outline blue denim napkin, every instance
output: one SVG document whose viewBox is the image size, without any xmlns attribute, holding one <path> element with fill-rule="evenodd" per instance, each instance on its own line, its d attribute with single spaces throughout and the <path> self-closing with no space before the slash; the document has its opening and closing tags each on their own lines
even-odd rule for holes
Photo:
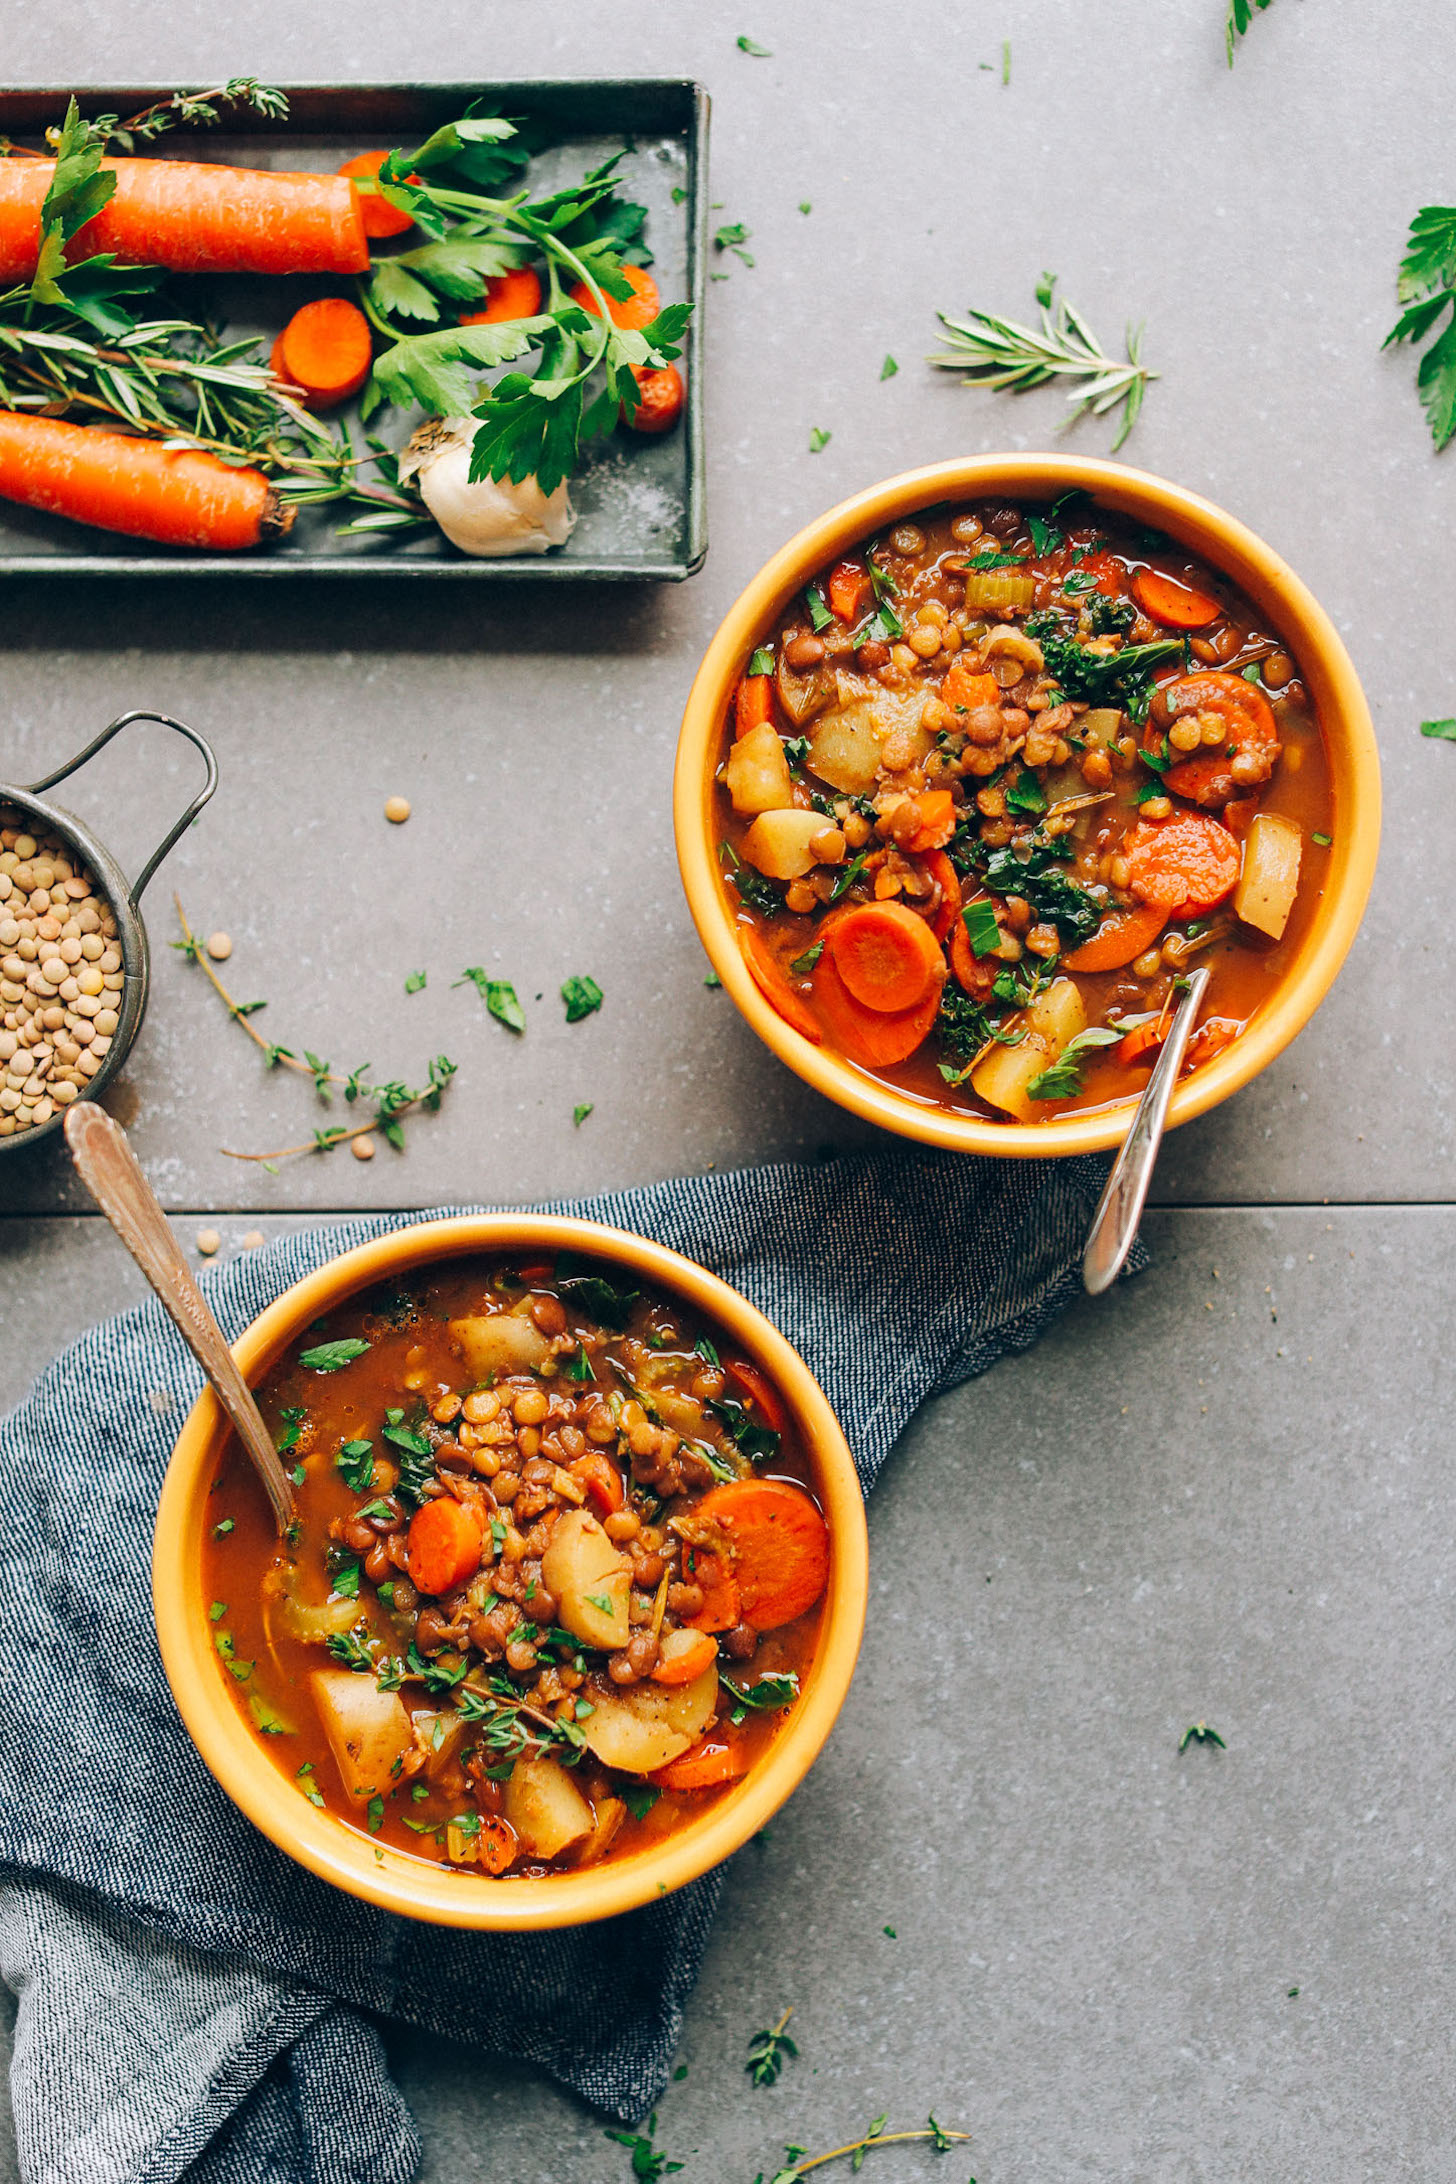
<svg viewBox="0 0 1456 2184">
<path fill-rule="evenodd" d="M 719 1893 L 718 1873 L 624 1918 L 574 1931 L 523 1936 L 459 1934 L 391 1916 L 333 1890 L 277 1852 L 220 1792 L 186 1736 L 160 1668 L 149 1599 L 149 1551 L 156 1499 L 175 1434 L 199 1387 L 199 1373 L 161 1308 L 154 1301 L 93 1330 L 54 1361 L 0 1431 L 0 1974 L 20 1998 L 11 2082 L 23 2174 L 35 2184 L 272 2184 L 406 2184 L 421 2152 L 366 2011 L 536 2065 L 620 2119 L 640 2117 L 664 2084 Z M 1106 1169 L 1103 1161 L 996 1162 L 894 1149 L 670 1182 L 553 1207 L 649 1235 L 714 1269 L 761 1307 L 803 1354 L 841 1418 L 866 1490 L 919 1403 L 1029 1343 L 1076 1290 L 1081 1242 Z M 210 1304 L 231 1340 L 288 1285 L 340 1251 L 429 1215 L 371 1217 L 295 1235 L 202 1276 Z"/>
</svg>

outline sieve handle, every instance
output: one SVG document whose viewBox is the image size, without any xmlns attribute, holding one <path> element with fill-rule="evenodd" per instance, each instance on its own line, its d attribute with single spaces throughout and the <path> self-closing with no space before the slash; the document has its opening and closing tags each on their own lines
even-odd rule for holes
<svg viewBox="0 0 1456 2184">
<path fill-rule="evenodd" d="M 141 719 L 169 727 L 190 741 L 203 756 L 207 774 L 203 786 L 179 817 L 144 866 L 130 893 L 138 901 L 156 870 L 188 826 L 214 794 L 218 780 L 218 768 L 212 748 L 199 732 L 178 720 L 146 710 L 132 710 L 115 719 L 75 756 L 44 778 L 27 786 L 27 793 L 39 795 L 81 768 L 121 730 Z"/>
</svg>

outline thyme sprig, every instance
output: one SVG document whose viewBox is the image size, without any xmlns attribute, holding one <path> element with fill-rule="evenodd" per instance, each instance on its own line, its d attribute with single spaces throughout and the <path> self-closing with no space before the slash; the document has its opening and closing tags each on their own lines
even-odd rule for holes
<svg viewBox="0 0 1456 2184">
<path fill-rule="evenodd" d="M 938 313 L 950 345 L 927 358 L 932 365 L 965 372 L 969 384 L 1020 392 L 1058 380 L 1080 383 L 1066 396 L 1073 409 L 1068 424 L 1085 414 L 1101 416 L 1121 405 L 1121 416 L 1111 452 L 1122 446 L 1136 422 L 1148 384 L 1159 375 L 1141 361 L 1142 326 L 1126 328 L 1126 357 L 1122 363 L 1106 354 L 1083 316 L 1065 298 L 1054 299 L 1056 276 L 1044 274 L 1035 291 L 1042 312 L 1039 329 L 972 308 L 963 321 Z"/>
<path fill-rule="evenodd" d="M 372 1104 L 370 1119 L 361 1123 L 315 1129 L 310 1140 L 268 1153 L 248 1153 L 220 1147 L 225 1156 L 273 1168 L 278 1162 L 301 1154 L 328 1151 L 339 1145 L 378 1131 L 398 1151 L 404 1147 L 403 1117 L 413 1110 L 437 1112 L 445 1090 L 458 1068 L 444 1053 L 430 1060 L 427 1085 L 413 1089 L 399 1079 L 377 1084 L 366 1079 L 367 1063 L 347 1075 L 334 1071 L 329 1063 L 305 1048 L 300 1054 L 266 1039 L 249 1020 L 266 1002 L 237 1002 L 222 982 L 189 923 L 178 896 L 173 897 L 183 939 L 170 944 L 190 962 L 200 966 L 229 1013 L 264 1055 L 270 1067 L 282 1067 L 311 1078 L 321 1099 L 328 1105 L 337 1086 L 347 1105 Z"/>
<path fill-rule="evenodd" d="M 925 2128 L 891 2131 L 885 2129 L 888 2118 L 887 2112 L 873 2120 L 863 2135 L 857 2139 L 817 2155 L 808 2155 L 806 2149 L 792 2145 L 787 2146 L 788 2164 L 775 2172 L 768 2184 L 799 2184 L 799 2180 L 829 2163 L 849 2157 L 853 2173 L 859 2171 L 869 2150 L 896 2143 L 928 2142 L 936 2152 L 948 2152 L 955 2144 L 969 2142 L 969 2132 L 945 2128 L 931 2115 Z"/>
<path fill-rule="evenodd" d="M 237 77 L 213 88 L 189 93 L 178 91 L 124 119 L 112 114 L 94 117 L 87 126 L 92 141 L 101 149 L 117 148 L 126 154 L 178 127 L 213 127 L 224 121 L 224 107 L 253 112 L 265 120 L 284 121 L 290 109 L 285 93 L 252 77 Z"/>
<path fill-rule="evenodd" d="M 777 2082 L 785 2061 L 797 2057 L 798 2051 L 796 2044 L 785 2029 L 794 2009 L 790 2004 L 773 2026 L 755 2033 L 749 2041 L 749 2057 L 744 2067 L 756 2087 L 771 2086 Z"/>
</svg>

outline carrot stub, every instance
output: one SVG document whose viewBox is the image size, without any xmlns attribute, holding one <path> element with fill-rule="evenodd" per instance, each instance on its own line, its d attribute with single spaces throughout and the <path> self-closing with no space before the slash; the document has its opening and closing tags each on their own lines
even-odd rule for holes
<svg viewBox="0 0 1456 2184">
<path fill-rule="evenodd" d="M 1242 855 L 1238 841 L 1217 821 L 1203 814 L 1184 813 L 1162 824 L 1139 823 L 1125 839 L 1123 849 L 1129 867 L 1129 888 L 1142 902 L 1159 907 L 1172 915 L 1210 910 L 1230 893 L 1239 877 Z"/>
<path fill-rule="evenodd" d="M 772 678 L 767 675 L 745 675 L 738 684 L 734 702 L 735 740 L 740 739 L 756 727 L 772 719 Z"/>
<path fill-rule="evenodd" d="M 782 1019 L 814 1045 L 822 1044 L 822 1030 L 807 1000 L 793 987 L 759 931 L 752 924 L 740 924 L 737 929 L 739 941 L 749 972 L 760 992 Z"/>
<path fill-rule="evenodd" d="M 72 238 L 65 253 L 71 262 L 105 251 L 127 264 L 152 264 L 183 272 L 318 273 L 354 274 L 368 270 L 369 254 L 360 196 L 351 180 L 337 176 L 274 173 L 182 161 L 131 158 L 102 163 L 116 178 L 115 192 L 103 209 Z M 38 258 L 41 206 L 54 174 L 53 160 L 0 158 L 0 280 L 29 279 Z"/>
<path fill-rule="evenodd" d="M 676 1760 L 652 1774 L 648 1779 L 657 1787 L 677 1791 L 690 1791 L 716 1787 L 740 1779 L 748 1770 L 748 1757 L 741 1747 L 728 1744 L 720 1735 L 710 1734 Z"/>
<path fill-rule="evenodd" d="M 468 1582 L 480 1566 L 484 1534 L 483 1520 L 475 1509 L 446 1496 L 423 1504 L 412 1519 L 408 1536 L 408 1574 L 418 1591 L 438 1596 L 451 1592 Z"/>
<path fill-rule="evenodd" d="M 335 407 L 360 391 L 368 377 L 372 362 L 372 339 L 369 324 L 362 311 L 346 298 L 323 298 L 305 305 L 289 321 L 273 350 L 274 366 L 284 380 L 302 390 L 307 408 L 319 410 Z"/>
<path fill-rule="evenodd" d="M 201 451 L 166 449 L 152 442 L 50 418 L 0 411 L 0 497 L 104 529 L 172 545 L 228 550 L 246 549 L 287 532 L 293 518 L 265 476 L 255 470 L 230 466 Z"/>
<path fill-rule="evenodd" d="M 701 1548 L 689 1546 L 684 1555 L 684 1568 L 687 1581 L 698 1585 L 704 1593 L 704 1604 L 697 1613 L 683 1619 L 690 1628 L 705 1633 L 714 1633 L 735 1628 L 742 1619 L 740 1591 L 734 1572 L 724 1558 Z"/>
<path fill-rule="evenodd" d="M 691 1682 L 711 1668 L 717 1657 L 717 1646 L 712 1634 L 694 1631 L 691 1644 L 684 1646 L 669 1658 L 660 1659 L 650 1673 L 652 1681 L 665 1686 L 675 1686 Z"/>
<path fill-rule="evenodd" d="M 931 986 L 943 981 L 944 965 L 941 950 L 927 922 L 901 903 L 889 900 L 853 908 L 836 921 L 826 942 L 842 981 L 855 1001 L 883 1014 L 915 1009 Z"/>
<path fill-rule="evenodd" d="M 1145 614 L 1166 627 L 1189 630 L 1206 627 L 1218 618 L 1221 611 L 1219 603 L 1208 595 L 1160 572 L 1141 568 L 1133 576 L 1131 586 L 1134 597 Z"/>
<path fill-rule="evenodd" d="M 605 297 L 609 319 L 619 328 L 640 330 L 648 326 L 659 314 L 661 306 L 657 285 L 651 274 L 639 266 L 625 265 L 619 269 L 634 293 L 627 299 Z M 596 299 L 585 283 L 578 283 L 570 292 L 570 300 L 592 315 L 600 316 Z"/>
<path fill-rule="evenodd" d="M 922 1043 L 935 1022 L 944 980 L 934 978 L 915 1007 L 899 1011 L 884 1011 L 866 1006 L 852 994 L 840 973 L 829 946 L 813 972 L 812 988 L 815 1007 L 825 1032 L 847 1059 L 867 1068 L 884 1068 L 907 1059 Z"/>
<path fill-rule="evenodd" d="M 677 422 L 685 402 L 685 381 L 675 365 L 660 368 L 630 367 L 641 396 L 637 407 L 629 413 L 623 409 L 624 421 L 636 432 L 651 436 L 665 434 Z"/>
<path fill-rule="evenodd" d="M 1132 962 L 1156 941 L 1167 922 L 1168 910 L 1153 903 L 1145 903 L 1134 909 L 1114 911 L 1105 918 L 1095 934 L 1078 948 L 1063 958 L 1063 968 L 1076 972 L 1099 972 L 1121 967 Z"/>
<path fill-rule="evenodd" d="M 389 202 L 384 196 L 361 190 L 360 203 L 365 234 L 373 240 L 401 235 L 414 225 L 413 215 Z M 382 150 L 360 154 L 343 164 L 337 171 L 339 175 L 355 181 L 377 182 L 380 167 L 389 154 Z M 419 176 L 410 176 L 410 180 L 418 184 Z"/>
<path fill-rule="evenodd" d="M 486 279 L 484 306 L 461 311 L 459 323 L 463 325 L 494 323 L 538 315 L 541 306 L 542 292 L 539 276 L 531 267 L 519 267 Z"/>
<path fill-rule="evenodd" d="M 826 587 L 827 602 L 837 618 L 847 623 L 857 619 L 869 590 L 869 578 L 864 566 L 848 561 L 840 561 L 831 572 Z"/>
</svg>

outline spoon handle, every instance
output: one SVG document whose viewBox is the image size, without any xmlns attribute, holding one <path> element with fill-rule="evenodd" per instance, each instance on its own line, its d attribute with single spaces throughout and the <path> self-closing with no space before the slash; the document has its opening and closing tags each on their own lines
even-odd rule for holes
<svg viewBox="0 0 1456 2184">
<path fill-rule="evenodd" d="M 281 1534 L 294 1518 L 294 1492 L 263 1419 L 210 1310 L 193 1279 L 161 1207 L 121 1127 L 93 1100 L 76 1101 L 66 1113 L 65 1134 L 78 1173 L 154 1290 L 197 1359 L 262 1481 Z"/>
<path fill-rule="evenodd" d="M 1124 1267 L 1139 1228 L 1176 1083 L 1210 975 L 1206 966 L 1192 970 L 1158 1059 L 1107 1180 L 1092 1221 L 1084 1251 L 1083 1274 L 1086 1293 L 1096 1296 L 1108 1289 Z"/>
</svg>

